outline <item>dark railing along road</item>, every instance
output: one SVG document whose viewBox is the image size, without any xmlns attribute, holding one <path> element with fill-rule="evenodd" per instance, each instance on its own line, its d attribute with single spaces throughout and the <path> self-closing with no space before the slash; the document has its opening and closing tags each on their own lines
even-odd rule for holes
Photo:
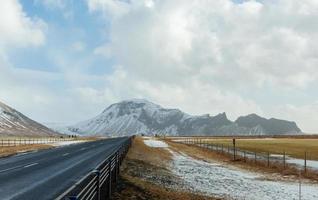
<svg viewBox="0 0 318 200">
<path fill-rule="evenodd" d="M 106 157 L 128 140 L 130 138 L 124 137 L 77 144 L 46 150 L 0 159 L 0 200 L 39 200 L 54 199 L 77 182 L 83 177 L 96 168 Z"/>
</svg>

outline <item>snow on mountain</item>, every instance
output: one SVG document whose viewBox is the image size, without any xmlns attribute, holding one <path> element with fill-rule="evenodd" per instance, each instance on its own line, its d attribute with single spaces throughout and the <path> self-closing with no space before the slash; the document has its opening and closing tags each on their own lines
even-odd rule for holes
<svg viewBox="0 0 318 200">
<path fill-rule="evenodd" d="M 215 116 L 206 115 L 196 116 L 189 115 L 177 109 L 167 109 L 146 100 L 140 99 L 133 99 L 131 100 L 127 100 L 117 103 L 111 105 L 95 118 L 64 128 L 64 133 L 72 134 L 95 135 L 102 135 L 117 136 L 139 134 L 143 134 L 152 135 L 156 134 L 163 135 L 222 135 L 245 134 L 253 135 L 272 134 L 296 134 L 301 132 L 295 123 L 282 120 L 276 121 L 264 119 L 271 122 L 266 124 L 263 120 L 256 124 L 256 116 L 247 119 L 245 124 L 241 122 L 244 117 L 239 118 L 237 122 L 233 122 L 228 119 L 225 113 L 222 113 Z M 253 121 L 253 123 L 248 123 L 249 119 Z M 279 123 L 283 126 L 280 130 Z M 270 124 L 274 125 L 274 128 L 269 126 Z"/>
<path fill-rule="evenodd" d="M 59 134 L 46 127 L 32 120 L 25 116 L 21 113 L 10 107 L 1 102 L 0 103 L 0 135 L 11 136 L 48 136 L 55 135 Z"/>
</svg>

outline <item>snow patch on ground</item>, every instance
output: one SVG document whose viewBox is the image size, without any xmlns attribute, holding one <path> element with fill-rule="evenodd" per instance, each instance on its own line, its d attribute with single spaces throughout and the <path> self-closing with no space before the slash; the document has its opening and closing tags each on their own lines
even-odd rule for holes
<svg viewBox="0 0 318 200">
<path fill-rule="evenodd" d="M 75 144 L 84 142 L 88 142 L 84 140 L 75 140 L 73 141 L 63 141 L 52 143 L 51 145 L 56 147 L 61 146 L 63 146 Z"/>
<path fill-rule="evenodd" d="M 146 140 L 144 140 L 144 142 L 147 146 L 151 147 L 160 148 L 167 148 L 168 146 L 168 144 L 164 143 L 166 142 L 150 139 Z"/>
<path fill-rule="evenodd" d="M 170 150 L 173 156 L 173 161 L 171 169 L 174 173 L 184 180 L 190 190 L 208 195 L 229 199 L 246 200 L 269 200 L 276 199 L 274 200 L 299 199 L 299 184 L 296 182 L 291 182 L 273 181 L 263 180 L 260 174 L 248 172 L 235 168 L 231 168 L 218 163 L 210 163 L 195 159 L 184 154 L 180 154 Z M 302 184 L 302 199 L 311 200 L 318 200 L 318 186 L 310 184 Z M 151 145 L 154 143 L 150 140 Z M 155 141 L 155 144 L 160 141 Z"/>
</svg>

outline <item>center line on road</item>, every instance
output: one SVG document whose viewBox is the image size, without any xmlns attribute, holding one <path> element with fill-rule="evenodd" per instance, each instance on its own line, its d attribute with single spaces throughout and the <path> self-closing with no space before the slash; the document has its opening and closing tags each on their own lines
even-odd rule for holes
<svg viewBox="0 0 318 200">
<path fill-rule="evenodd" d="M 10 168 L 2 170 L 0 170 L 0 173 L 12 170 L 22 167 L 24 166 L 22 165 L 18 166 L 17 166 Z"/>
<path fill-rule="evenodd" d="M 61 156 L 66 156 L 70 154 L 68 153 L 66 153 Z"/>
<path fill-rule="evenodd" d="M 81 150 L 85 150 L 87 148 L 83 147 L 85 148 L 81 148 Z"/>
<path fill-rule="evenodd" d="M 37 163 L 31 163 L 33 164 L 29 164 L 25 166 L 23 167 L 26 168 L 39 164 Z"/>
</svg>

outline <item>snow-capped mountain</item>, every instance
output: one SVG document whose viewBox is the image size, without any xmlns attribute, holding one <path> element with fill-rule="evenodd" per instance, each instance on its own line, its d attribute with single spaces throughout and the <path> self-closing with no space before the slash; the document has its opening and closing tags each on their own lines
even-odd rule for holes
<svg viewBox="0 0 318 200">
<path fill-rule="evenodd" d="M 0 135 L 11 136 L 48 136 L 57 135 L 58 133 L 53 131 L 39 123 L 32 120 L 25 116 L 21 113 L 10 107 L 1 102 L 0 103 Z"/>
<path fill-rule="evenodd" d="M 222 135 L 245 134 L 296 134 L 301 133 L 301 131 L 294 122 L 290 122 L 282 120 L 271 119 L 267 120 L 256 115 L 255 114 L 239 118 L 235 122 L 229 121 L 225 113 L 222 113 L 215 116 L 206 115 L 198 116 L 192 116 L 177 109 L 166 109 L 149 101 L 140 99 L 133 99 L 120 102 L 111 105 L 100 114 L 94 118 L 77 124 L 75 125 L 66 127 L 65 133 L 70 133 L 88 135 L 111 135 L 115 136 L 139 134 L 144 134 L 151 135 L 155 134 L 164 135 Z"/>
</svg>

